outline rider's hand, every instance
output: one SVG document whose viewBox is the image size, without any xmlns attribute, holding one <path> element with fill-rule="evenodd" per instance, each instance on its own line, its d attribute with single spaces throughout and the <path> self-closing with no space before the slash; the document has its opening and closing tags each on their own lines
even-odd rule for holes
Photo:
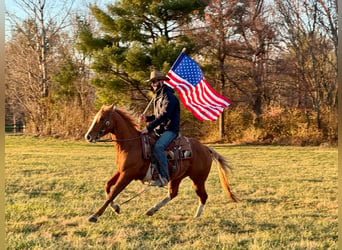
<svg viewBox="0 0 342 250">
<path fill-rule="evenodd" d="M 142 129 L 141 132 L 143 134 L 147 134 L 148 132 L 147 128 L 146 127 Z"/>
<path fill-rule="evenodd" d="M 143 113 L 140 117 L 140 121 L 146 122 L 146 117 Z"/>
</svg>

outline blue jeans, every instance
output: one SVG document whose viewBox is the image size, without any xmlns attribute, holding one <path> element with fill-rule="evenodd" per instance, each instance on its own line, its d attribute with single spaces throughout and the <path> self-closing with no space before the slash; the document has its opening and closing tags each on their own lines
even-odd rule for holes
<svg viewBox="0 0 342 250">
<path fill-rule="evenodd" d="M 155 155 L 158 165 L 158 167 L 161 177 L 169 179 L 168 176 L 169 175 L 168 170 L 168 164 L 165 152 L 166 147 L 176 138 L 178 134 L 176 132 L 170 131 L 165 131 L 160 137 L 157 141 L 153 149 L 154 157 Z"/>
</svg>

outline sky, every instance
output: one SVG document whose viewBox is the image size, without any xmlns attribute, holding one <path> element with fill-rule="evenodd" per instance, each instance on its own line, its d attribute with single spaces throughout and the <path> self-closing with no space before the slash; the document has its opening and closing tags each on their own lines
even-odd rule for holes
<svg viewBox="0 0 342 250">
<path fill-rule="evenodd" d="M 79 10 L 86 9 L 86 6 L 89 4 L 95 3 L 101 6 L 104 6 L 109 3 L 115 2 L 115 0 L 74 0 L 73 8 L 76 10 L 77 9 Z M 6 10 L 10 11 L 11 13 L 16 12 L 20 14 L 18 15 L 24 15 L 24 11 L 21 11 L 16 2 L 31 1 L 29 0 L 5 0 L 5 6 Z M 53 4 L 57 6 L 60 1 L 58 0 L 46 0 L 47 4 Z"/>
<path fill-rule="evenodd" d="M 5 23 L 6 41 L 10 36 L 10 22 L 7 13 L 12 14 L 10 15 L 15 15 L 17 20 L 23 21 L 27 18 L 27 14 L 25 10 L 21 7 L 19 3 L 31 1 L 37 1 L 35 0 L 4 0 L 5 4 L 6 16 Z M 97 5 L 105 7 L 108 4 L 115 2 L 115 0 L 74 0 L 72 7 L 72 12 L 84 15 L 88 13 L 88 5 L 96 3 Z M 47 9 L 51 9 L 54 10 L 50 12 L 52 19 L 57 19 L 62 15 L 60 9 L 61 11 L 61 2 L 63 1 L 57 0 L 46 0 L 46 5 Z M 71 0 L 66 0 L 69 7 Z"/>
</svg>

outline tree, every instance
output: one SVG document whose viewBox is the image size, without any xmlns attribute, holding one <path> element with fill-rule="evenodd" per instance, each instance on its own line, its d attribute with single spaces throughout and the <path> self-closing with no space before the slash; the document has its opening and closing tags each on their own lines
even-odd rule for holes
<svg viewBox="0 0 342 250">
<path fill-rule="evenodd" d="M 201 52 L 214 70 L 215 75 L 214 82 L 219 83 L 219 88 L 222 92 L 226 90 L 226 96 L 231 96 L 233 102 L 243 102 L 248 103 L 255 115 L 257 122 L 259 117 L 262 113 L 262 109 L 271 97 L 271 89 L 267 77 L 267 66 L 270 62 L 269 57 L 273 48 L 277 44 L 275 32 L 275 28 L 266 18 L 268 12 L 265 7 L 263 1 L 232 1 L 212 0 L 206 11 L 205 22 L 201 27 L 193 27 L 197 44 L 201 49 Z M 221 141 L 224 137 L 224 112 L 220 121 L 220 135 Z"/>
<path fill-rule="evenodd" d="M 338 48 L 338 31 L 337 33 L 338 27 L 337 4 L 337 0 L 317 0 L 317 5 L 318 17 L 318 21 L 321 26 L 325 31 L 326 35 L 327 34 L 334 45 L 334 48 L 335 58 L 338 58 Z M 337 63 L 336 65 L 336 72 L 337 70 Z"/>
<path fill-rule="evenodd" d="M 227 77 L 226 79 L 225 72 L 227 69 L 227 63 L 226 59 L 229 53 L 230 48 L 228 42 L 233 33 L 229 21 L 234 14 L 234 10 L 229 9 L 232 6 L 225 1 L 219 0 L 211 1 L 206 9 L 204 22 L 200 24 L 196 23 L 189 27 L 194 41 L 196 41 L 196 45 L 201 54 L 208 58 L 215 71 L 216 76 L 214 82 L 218 82 L 219 84 L 216 89 L 219 88 L 222 95 L 226 87 Z M 220 140 L 223 140 L 225 136 L 224 125 L 224 111 L 220 116 L 219 122 Z M 203 67 L 209 69 L 204 64 Z"/>
<path fill-rule="evenodd" d="M 28 49 L 26 37 L 19 33 L 14 33 L 12 42 L 6 42 L 6 98 L 8 103 L 16 103 L 18 104 L 16 108 L 22 110 L 25 114 L 25 118 L 28 122 L 32 122 L 34 133 L 39 133 L 41 130 L 43 116 L 41 108 L 42 108 L 42 102 L 41 89 L 39 85 L 39 67 L 36 61 L 36 54 L 34 50 Z M 23 24 L 21 29 L 28 31 L 32 29 L 33 23 L 28 21 Z"/>
<path fill-rule="evenodd" d="M 316 115 L 316 126 L 320 131 L 322 128 L 322 123 L 321 110 L 327 108 L 336 112 L 337 85 L 336 80 L 337 73 L 336 68 L 337 59 L 336 58 L 336 21 L 331 13 L 336 13 L 336 10 L 326 10 L 326 4 L 333 1 L 308 1 L 302 2 L 291 0 L 276 3 L 282 19 L 281 25 L 286 46 L 292 56 L 290 59 L 294 65 L 296 73 L 294 78 L 299 86 L 299 90 L 304 94 L 299 95 L 300 100 L 298 102 L 301 108 L 315 111 Z"/>
<path fill-rule="evenodd" d="M 263 0 L 256 1 L 243 1 L 235 5 L 235 14 L 231 20 L 231 24 L 234 28 L 233 35 L 229 45 L 233 48 L 229 56 L 232 63 L 230 73 L 235 69 L 237 73 L 233 73 L 232 75 L 226 74 L 230 82 L 242 95 L 244 99 L 251 107 L 255 115 L 256 120 L 256 125 L 258 125 L 260 116 L 271 98 L 271 92 L 270 85 L 267 74 L 267 68 L 271 61 L 272 50 L 277 46 L 278 42 L 274 25 L 266 17 L 271 14 L 266 8 Z"/>
<path fill-rule="evenodd" d="M 148 88 L 144 81 L 148 76 L 151 69 L 156 68 L 166 73 L 182 49 L 186 46 L 190 52 L 193 45 L 184 34 L 182 30 L 183 25 L 191 21 L 194 16 L 202 14 L 205 6 L 203 1 L 188 0 L 176 1 L 133 0 L 116 1 L 115 5 L 107 5 L 107 12 L 94 5 L 90 7 L 92 13 L 95 17 L 102 33 L 96 36 L 87 22 L 80 19 L 79 26 L 80 30 L 78 48 L 84 52 L 91 53 L 93 61 L 91 67 L 95 73 L 92 83 L 97 89 L 97 101 L 102 104 L 111 102 L 131 104 L 130 103 L 148 102 L 149 97 L 147 92 Z"/>
<path fill-rule="evenodd" d="M 61 137 L 83 138 L 93 117 L 94 107 L 93 103 L 94 99 L 94 92 L 93 87 L 89 85 L 89 71 L 87 65 L 87 57 L 77 52 L 73 49 L 74 43 L 73 36 L 66 34 L 62 34 L 61 39 L 63 42 L 57 47 L 58 51 L 57 63 L 51 73 L 51 81 L 50 89 L 51 95 L 50 99 L 51 105 L 49 110 L 50 116 L 51 135 Z"/>
<path fill-rule="evenodd" d="M 8 13 L 8 18 L 14 27 L 11 42 L 7 43 L 12 51 L 15 47 L 19 50 L 14 50 L 7 62 L 13 66 L 10 70 L 18 69 L 23 75 L 19 78 L 13 79 L 11 88 L 18 90 L 18 86 L 22 86 L 30 92 L 25 93 L 20 90 L 21 94 L 17 93 L 21 106 L 28 115 L 28 119 L 32 122 L 34 129 L 34 133 L 39 134 L 45 133 L 45 126 L 49 119 L 48 111 L 50 94 L 49 72 L 49 68 L 52 64 L 54 51 L 54 42 L 59 33 L 65 26 L 65 21 L 70 12 L 73 1 L 62 1 L 57 3 L 60 4 L 55 6 L 56 2 L 44 0 L 17 0 L 15 2 L 18 6 L 27 16 L 25 21 L 15 15 L 15 13 Z M 26 65 L 14 63 L 19 57 Z M 56 6 L 61 6 L 57 11 Z"/>
</svg>

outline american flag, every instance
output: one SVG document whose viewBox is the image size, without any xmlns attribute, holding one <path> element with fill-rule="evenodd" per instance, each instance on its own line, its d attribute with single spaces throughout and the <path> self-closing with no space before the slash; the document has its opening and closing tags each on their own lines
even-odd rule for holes
<svg viewBox="0 0 342 250">
<path fill-rule="evenodd" d="M 200 120 L 216 120 L 223 111 L 225 107 L 229 106 L 231 102 L 226 98 L 213 90 L 209 84 L 205 80 L 201 69 L 197 63 L 183 52 L 181 53 L 168 73 L 167 76 L 170 80 L 165 82 L 179 93 L 183 105 L 190 111 Z"/>
</svg>

